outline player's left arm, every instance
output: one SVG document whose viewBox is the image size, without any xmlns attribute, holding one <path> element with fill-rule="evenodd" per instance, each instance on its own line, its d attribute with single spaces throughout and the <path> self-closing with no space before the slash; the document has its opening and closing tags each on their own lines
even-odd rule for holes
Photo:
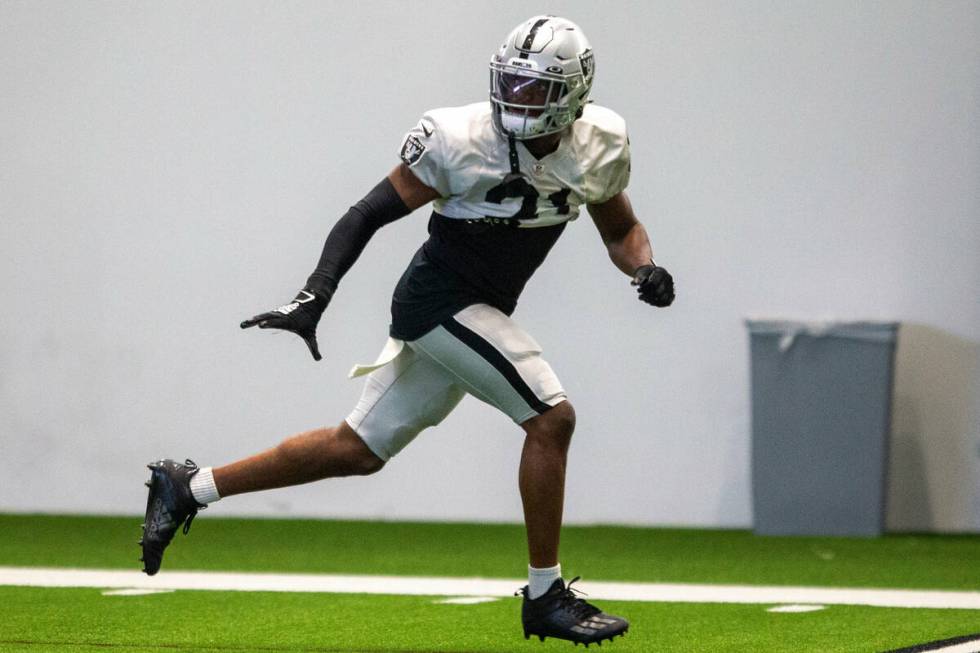
<svg viewBox="0 0 980 653">
<path fill-rule="evenodd" d="M 636 216 L 626 193 L 622 191 L 602 203 L 587 204 L 588 210 L 599 232 L 611 260 L 619 269 L 632 278 L 632 285 L 637 287 L 639 299 L 655 306 L 664 307 L 669 306 L 675 298 L 673 279 L 668 271 L 654 262 L 652 249 L 647 232 Z"/>
</svg>

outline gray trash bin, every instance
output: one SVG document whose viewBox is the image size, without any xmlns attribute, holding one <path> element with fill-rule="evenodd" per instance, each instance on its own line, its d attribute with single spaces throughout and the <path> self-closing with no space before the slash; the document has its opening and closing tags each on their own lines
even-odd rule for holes
<svg viewBox="0 0 980 653">
<path fill-rule="evenodd" d="M 884 532 L 885 481 L 895 347 L 898 324 L 875 322 L 802 322 L 779 320 L 746 320 L 750 336 L 752 404 L 752 485 L 755 533 L 769 535 L 829 535 L 874 536 Z"/>
</svg>

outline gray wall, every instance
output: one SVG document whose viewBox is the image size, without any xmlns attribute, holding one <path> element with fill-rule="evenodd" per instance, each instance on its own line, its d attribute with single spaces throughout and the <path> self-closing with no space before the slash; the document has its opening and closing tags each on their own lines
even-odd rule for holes
<svg viewBox="0 0 980 653">
<path fill-rule="evenodd" d="M 271 445 L 290 432 L 341 421 L 358 397 L 361 384 L 344 379 L 352 363 L 371 361 L 385 340 L 390 291 L 425 232 L 425 210 L 381 231 L 346 279 L 318 330 L 325 361 L 314 365 L 302 344 L 286 335 L 238 331 L 238 320 L 284 302 L 303 283 L 334 220 L 394 165 L 400 138 L 425 109 L 485 98 L 488 57 L 508 30 L 530 12 L 525 3 L 42 3 L 0 2 L 0 419 L 0 510 L 141 513 L 143 463 L 164 455 L 217 465 Z M 569 521 L 736 526 L 750 525 L 747 315 L 900 320 L 907 323 L 899 353 L 890 522 L 894 528 L 977 529 L 980 317 L 980 3 L 889 2 L 555 3 L 548 8 L 582 24 L 597 51 L 596 101 L 618 110 L 630 124 L 634 158 L 631 198 L 651 233 L 658 258 L 677 278 L 679 300 L 669 311 L 655 311 L 636 301 L 626 279 L 610 265 L 588 216 L 572 224 L 523 297 L 515 317 L 541 341 L 579 411 L 579 425 L 570 463 L 567 511 Z M 469 398 L 441 427 L 425 433 L 379 475 L 235 498 L 215 508 L 217 514 L 250 514 L 518 520 L 519 429 Z"/>
</svg>

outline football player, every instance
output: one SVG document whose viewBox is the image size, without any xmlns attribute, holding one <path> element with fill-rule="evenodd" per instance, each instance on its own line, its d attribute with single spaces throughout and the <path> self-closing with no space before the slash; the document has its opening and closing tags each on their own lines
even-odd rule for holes
<svg viewBox="0 0 980 653">
<path fill-rule="evenodd" d="M 630 173 L 629 141 L 622 117 L 589 101 L 595 70 L 593 51 L 578 25 L 557 16 L 536 16 L 513 30 L 490 60 L 490 101 L 429 111 L 403 138 L 400 164 L 337 222 L 327 237 L 319 263 L 294 301 L 240 323 L 242 328 L 282 329 L 298 334 L 320 361 L 315 327 L 341 280 L 377 229 L 432 201 L 428 239 L 415 254 L 394 291 L 389 339 L 375 364 L 355 367 L 351 375 L 368 374 L 360 402 L 340 425 L 301 433 L 260 454 L 220 467 L 199 468 L 189 460 L 182 464 L 168 459 L 152 463 L 142 545 L 145 573 L 158 572 L 164 550 L 181 525 L 186 533 L 198 510 L 223 497 L 334 477 L 375 473 L 424 429 L 442 421 L 467 393 L 505 412 L 526 433 L 518 475 L 529 549 L 529 583 L 519 591 L 523 596 L 522 622 L 525 636 L 554 637 L 588 645 L 626 633 L 628 621 L 608 614 L 581 599 L 562 577 L 558 554 L 567 454 L 576 416 L 562 386 L 534 339 L 510 318 L 524 285 L 584 204 L 595 223 L 612 262 L 629 277 L 641 301 L 663 308 L 675 300 L 672 276 L 654 262 L 647 232 L 635 216 L 625 191 Z"/>
</svg>

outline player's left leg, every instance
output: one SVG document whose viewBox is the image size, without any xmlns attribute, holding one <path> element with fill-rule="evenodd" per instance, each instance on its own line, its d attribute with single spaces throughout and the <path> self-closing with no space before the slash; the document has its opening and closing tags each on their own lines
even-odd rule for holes
<svg viewBox="0 0 980 653">
<path fill-rule="evenodd" d="M 574 590 L 562 580 L 558 558 L 559 538 L 562 519 L 566 457 L 576 417 L 555 374 L 541 355 L 541 347 L 508 316 L 491 306 L 477 304 L 468 307 L 409 345 L 453 373 L 467 392 L 498 408 L 523 427 L 526 435 L 519 474 L 519 481 L 524 508 L 530 560 L 529 583 L 522 591 L 524 598 L 522 617 L 525 636 L 554 637 L 587 644 L 613 638 L 626 632 L 629 625 L 626 620 L 606 614 L 576 596 Z"/>
<path fill-rule="evenodd" d="M 521 424 L 526 434 L 519 474 L 519 481 L 524 511 L 530 559 L 530 583 L 523 590 L 522 620 L 526 639 L 535 634 L 542 640 L 550 636 L 587 644 L 613 638 L 626 632 L 629 625 L 625 619 L 607 614 L 575 595 L 573 590 L 561 579 L 558 553 L 563 507 L 565 473 L 568 448 L 575 425 L 575 412 L 568 400 Z"/>
<path fill-rule="evenodd" d="M 559 561 L 559 545 L 563 508 L 565 473 L 568 449 L 575 426 L 575 412 L 570 402 L 566 400 L 541 414 L 520 424 L 526 433 L 519 470 L 519 485 L 523 505 L 531 567 L 539 569 L 556 567 Z"/>
</svg>

